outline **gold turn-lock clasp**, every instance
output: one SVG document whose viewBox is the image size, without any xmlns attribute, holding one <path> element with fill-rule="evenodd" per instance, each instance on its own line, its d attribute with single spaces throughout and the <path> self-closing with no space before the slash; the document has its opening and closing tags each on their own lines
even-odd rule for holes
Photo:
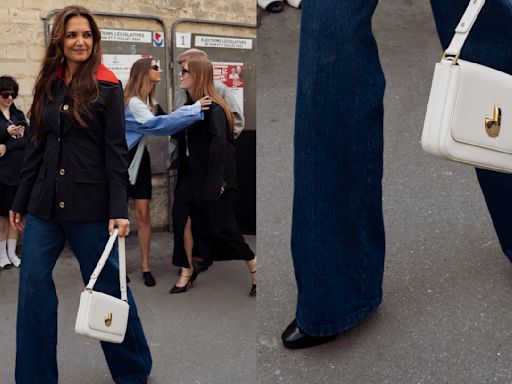
<svg viewBox="0 0 512 384">
<path fill-rule="evenodd" d="M 451 60 L 453 65 L 456 65 L 460 56 L 460 51 L 455 55 L 447 54 L 445 51 L 443 54 L 441 60 Z"/>
<path fill-rule="evenodd" d="M 494 106 L 493 112 L 493 116 L 492 117 L 486 116 L 485 119 L 485 125 L 486 131 L 488 135 L 489 136 L 494 138 L 498 136 L 500 131 L 501 125 L 501 119 L 502 115 L 501 108 L 498 106 Z"/>
<path fill-rule="evenodd" d="M 104 320 L 106 326 L 109 327 L 111 326 L 112 322 L 112 313 L 108 313 Z"/>
</svg>

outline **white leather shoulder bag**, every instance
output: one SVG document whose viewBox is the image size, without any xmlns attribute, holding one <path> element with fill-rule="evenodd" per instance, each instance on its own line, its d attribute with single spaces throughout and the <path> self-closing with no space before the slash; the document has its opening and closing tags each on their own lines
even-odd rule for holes
<svg viewBox="0 0 512 384">
<path fill-rule="evenodd" d="M 427 152 L 442 158 L 473 165 L 477 167 L 512 173 L 512 75 L 478 64 L 459 59 L 460 52 L 472 26 L 486 0 L 471 0 L 455 31 L 455 35 L 440 62 L 436 64 L 428 103 L 421 141 L 423 149 Z"/>
<path fill-rule="evenodd" d="M 75 325 L 75 332 L 79 334 L 103 341 L 115 343 L 122 343 L 125 335 L 128 320 L 129 306 L 127 299 L 126 275 L 125 240 L 123 236 L 118 238 L 119 258 L 119 275 L 121 299 L 99 292 L 92 290 L 98 277 L 102 270 L 104 265 L 110 254 L 118 234 L 118 229 L 116 228 L 110 237 L 85 289 L 81 294 L 79 308 Z"/>
</svg>

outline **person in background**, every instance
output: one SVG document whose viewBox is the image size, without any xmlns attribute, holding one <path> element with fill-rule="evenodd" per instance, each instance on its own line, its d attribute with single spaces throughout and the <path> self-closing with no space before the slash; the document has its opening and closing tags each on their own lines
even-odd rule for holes
<svg viewBox="0 0 512 384">
<path fill-rule="evenodd" d="M 214 88 L 227 105 L 233 116 L 234 121 L 233 136 L 236 140 L 240 135 L 245 127 L 245 119 L 241 107 L 226 85 L 222 81 L 214 80 Z M 208 59 L 207 53 L 205 51 L 194 48 L 192 48 L 182 53 L 177 57 L 176 61 L 181 65 L 189 59 L 194 57 L 199 58 L 204 58 Z M 185 90 L 177 88 L 174 105 L 175 109 L 185 105 L 187 101 L 187 95 Z M 200 273 L 208 269 L 208 268 L 213 262 L 211 259 L 207 258 L 203 259 L 195 265 L 195 270 Z M 178 171 L 178 185 L 181 178 L 181 173 Z M 170 153 L 170 157 L 174 156 Z M 204 257 L 208 257 L 206 254 Z"/>
<path fill-rule="evenodd" d="M 26 140 L 24 133 L 27 124 L 24 113 L 15 107 L 14 100 L 18 96 L 19 86 L 15 79 L 10 76 L 0 76 L 0 134 L 0 268 L 20 267 L 21 259 L 16 255 L 16 248 L 18 233 L 17 229 L 10 226 L 8 217 L 10 208 L 14 200 L 20 180 L 20 170 L 23 159 Z"/>
<path fill-rule="evenodd" d="M 142 58 L 134 63 L 130 72 L 130 77 L 126 85 L 124 94 L 126 126 L 126 136 L 131 164 L 129 168 L 130 184 L 128 188 L 128 196 L 133 199 L 137 224 L 137 232 L 141 253 L 141 267 L 144 284 L 149 287 L 153 286 L 157 283 L 149 268 L 149 259 L 152 228 L 150 214 L 150 202 L 152 195 L 151 172 L 151 164 L 150 155 L 146 146 L 145 135 L 171 135 L 178 132 L 193 123 L 203 118 L 202 109 L 206 110 L 211 102 L 206 96 L 193 105 L 183 107 L 168 115 L 155 116 L 161 109 L 155 98 L 155 88 L 161 79 L 161 70 L 153 58 Z"/>
<path fill-rule="evenodd" d="M 179 280 L 169 293 L 184 293 L 197 277 L 197 273 L 192 263 L 192 252 L 195 243 L 200 256 L 208 260 L 229 260 L 234 259 L 245 260 L 252 275 L 251 297 L 256 295 L 256 256 L 245 242 L 237 225 L 233 208 L 236 186 L 236 170 L 233 128 L 234 124 L 233 117 L 226 103 L 215 90 L 213 80 L 213 65 L 207 58 L 195 55 L 181 62 L 180 82 L 179 87 L 187 92 L 189 103 L 193 103 L 208 94 L 213 102 L 210 110 L 205 112 L 205 119 L 189 127 L 180 134 L 180 162 L 182 177 L 177 189 L 173 209 L 174 243 L 173 264 L 182 267 Z"/>
<path fill-rule="evenodd" d="M 216 91 L 226 103 L 234 117 L 234 139 L 238 138 L 242 132 L 245 126 L 245 119 L 241 107 L 231 93 L 229 89 L 222 81 L 214 80 L 214 87 Z M 180 66 L 191 57 L 203 57 L 208 59 L 207 52 L 195 48 L 191 48 L 177 56 L 176 60 Z M 187 96 L 185 91 L 179 88 L 175 91 L 176 93 L 174 107 L 176 109 L 186 104 L 187 100 Z"/>
<path fill-rule="evenodd" d="M 129 234 L 127 199 L 127 185 L 128 149 L 126 144 L 123 93 L 121 84 L 114 74 L 101 64 L 100 31 L 90 11 L 80 6 L 66 6 L 55 15 L 48 46 L 36 82 L 33 101 L 29 116 L 31 120 L 24 160 L 21 169 L 21 181 L 10 214 L 10 224 L 19 230 L 24 230 L 22 261 L 20 270 L 17 319 L 15 380 L 17 384 L 58 384 L 57 351 L 57 298 L 52 272 L 59 256 L 67 240 L 80 265 L 81 274 L 84 284 L 88 281 L 114 227 L 117 226 L 121 237 Z M 124 341 L 119 344 L 100 342 L 113 379 L 116 384 L 146 383 L 152 367 L 152 360 L 132 293 L 128 287 L 129 317 Z M 119 297 L 119 271 L 117 246 L 107 260 L 95 286 L 95 291 Z"/>
</svg>

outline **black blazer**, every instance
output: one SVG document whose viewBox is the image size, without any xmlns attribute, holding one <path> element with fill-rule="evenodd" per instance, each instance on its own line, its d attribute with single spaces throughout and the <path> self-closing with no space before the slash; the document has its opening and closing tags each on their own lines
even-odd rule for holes
<svg viewBox="0 0 512 384">
<path fill-rule="evenodd" d="M 210 201 L 215 201 L 219 198 L 222 185 L 225 189 L 236 188 L 236 171 L 234 139 L 228 128 L 225 112 L 218 104 L 212 103 L 210 109 L 204 112 L 204 120 L 195 123 L 187 128 L 184 134 L 179 136 L 179 144 L 180 166 L 187 164 L 186 170 L 183 170 L 184 177 L 190 177 L 192 184 L 193 198 L 197 200 Z M 188 144 L 189 157 L 186 157 L 186 148 Z"/>
<path fill-rule="evenodd" d="M 21 182 L 11 210 L 22 214 L 27 212 L 45 219 L 56 218 L 75 221 L 103 221 L 112 218 L 128 218 L 127 208 L 126 175 L 128 164 L 128 150 L 125 138 L 125 128 L 123 91 L 120 83 L 110 71 L 101 66 L 97 74 L 100 98 L 92 104 L 92 117 L 85 117 L 86 128 L 81 127 L 73 117 L 71 110 L 71 99 L 65 95 L 66 87 L 63 80 L 56 81 L 52 90 L 54 101 L 46 105 L 43 112 L 44 124 L 44 137 L 36 144 L 28 143 L 21 173 Z M 31 128 L 35 125 L 33 121 Z"/>
<path fill-rule="evenodd" d="M 6 128 L 11 125 L 2 113 L 0 113 L 0 144 L 4 144 L 6 147 L 6 152 L 4 156 L 0 158 L 0 183 L 6 185 L 15 186 L 19 184 L 20 180 L 20 171 L 23 160 L 25 146 L 27 141 L 26 136 L 16 139 L 10 136 Z M 10 107 L 10 119 L 16 126 L 23 122 L 26 122 L 25 115 L 12 104 Z"/>
</svg>

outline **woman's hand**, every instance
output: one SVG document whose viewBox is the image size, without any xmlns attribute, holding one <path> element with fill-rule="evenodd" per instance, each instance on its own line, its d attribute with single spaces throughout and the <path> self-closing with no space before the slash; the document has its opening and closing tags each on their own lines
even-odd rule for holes
<svg viewBox="0 0 512 384">
<path fill-rule="evenodd" d="M 3 157 L 6 153 L 7 150 L 5 145 L 4 144 L 0 144 L 0 157 Z"/>
<path fill-rule="evenodd" d="M 212 101 L 209 96 L 204 96 L 203 98 L 199 99 L 199 102 L 201 106 L 201 108 L 204 112 L 204 110 L 208 110 L 210 105 L 212 104 Z"/>
<path fill-rule="evenodd" d="M 9 135 L 14 137 L 17 138 L 23 137 L 24 133 L 24 126 L 20 125 L 16 126 L 17 125 L 11 125 L 7 127 L 7 131 L 9 134 Z"/>
<path fill-rule="evenodd" d="M 124 237 L 128 235 L 130 230 L 130 223 L 128 219 L 120 218 L 116 219 L 109 219 L 109 226 L 108 224 L 109 235 L 112 235 L 114 230 L 114 226 L 116 226 L 117 224 L 118 230 L 118 236 L 120 237 Z"/>
<path fill-rule="evenodd" d="M 9 213 L 9 217 L 10 225 L 15 229 L 19 231 L 23 231 L 25 226 L 25 219 L 23 215 L 17 212 L 10 210 Z"/>
</svg>

